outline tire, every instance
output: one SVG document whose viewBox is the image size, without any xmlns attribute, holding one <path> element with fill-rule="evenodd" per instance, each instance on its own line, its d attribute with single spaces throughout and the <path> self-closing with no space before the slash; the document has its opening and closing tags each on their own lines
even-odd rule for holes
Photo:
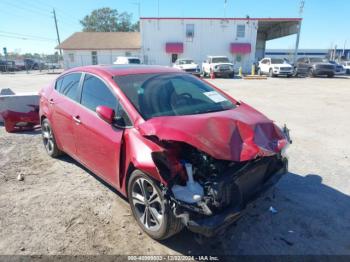
<svg viewBox="0 0 350 262">
<path fill-rule="evenodd" d="M 292 74 L 288 74 L 287 77 L 288 78 L 292 77 L 293 75 Z"/>
<path fill-rule="evenodd" d="M 271 68 L 269 71 L 269 76 L 271 77 L 275 77 L 274 73 L 273 75 L 273 70 Z"/>
<path fill-rule="evenodd" d="M 176 218 L 172 212 L 168 203 L 164 198 L 157 184 L 148 176 L 139 170 L 135 170 L 130 177 L 128 185 L 128 199 L 134 217 L 142 230 L 152 238 L 156 240 L 163 240 L 168 238 L 181 231 L 184 226 L 179 218 Z M 143 199 L 146 194 L 146 203 Z"/>
<path fill-rule="evenodd" d="M 333 78 L 334 76 L 334 74 L 328 74 L 327 77 L 329 78 Z"/>
<path fill-rule="evenodd" d="M 230 78 L 234 78 L 234 73 L 231 73 L 227 76 Z"/>
<path fill-rule="evenodd" d="M 350 74 L 350 69 L 346 69 L 346 74 Z"/>
<path fill-rule="evenodd" d="M 309 68 L 308 71 L 308 76 L 311 77 L 315 77 L 315 76 L 314 72 L 312 68 Z"/>
<path fill-rule="evenodd" d="M 262 69 L 258 68 L 257 73 L 260 77 L 262 74 L 261 70 Z"/>
<path fill-rule="evenodd" d="M 202 75 L 204 79 L 206 76 L 206 74 L 203 67 L 202 71 Z"/>
<path fill-rule="evenodd" d="M 48 155 L 54 158 L 58 157 L 58 156 L 62 155 L 63 152 L 58 148 L 50 122 L 46 118 L 42 121 L 41 125 L 42 131 L 42 135 L 44 146 Z"/>
</svg>

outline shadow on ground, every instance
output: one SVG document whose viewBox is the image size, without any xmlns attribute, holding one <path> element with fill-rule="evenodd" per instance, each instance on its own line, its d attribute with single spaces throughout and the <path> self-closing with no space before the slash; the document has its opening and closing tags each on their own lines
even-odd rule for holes
<svg viewBox="0 0 350 262">
<path fill-rule="evenodd" d="M 350 254 L 350 235 L 345 232 L 350 232 L 350 197 L 322 183 L 322 179 L 319 175 L 311 174 L 304 176 L 288 172 L 274 188 L 264 194 L 253 203 L 249 205 L 242 218 L 228 228 L 222 235 L 209 239 L 200 238 L 200 244 L 197 236 L 185 229 L 177 235 L 159 243 L 185 255 L 200 255 L 204 254 L 221 255 L 263 254 L 268 255 L 273 254 L 277 255 L 286 254 Z M 61 160 L 78 165 L 125 200 L 123 196 L 87 169 L 68 156 L 62 156 Z M 278 211 L 275 215 L 268 210 L 272 206 Z"/>
</svg>

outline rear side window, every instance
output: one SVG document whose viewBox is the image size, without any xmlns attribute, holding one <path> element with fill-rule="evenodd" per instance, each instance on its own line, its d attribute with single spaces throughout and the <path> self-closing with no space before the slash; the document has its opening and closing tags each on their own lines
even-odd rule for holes
<svg viewBox="0 0 350 262">
<path fill-rule="evenodd" d="M 56 85 L 55 87 L 58 92 L 76 101 L 78 100 L 78 92 L 79 84 L 81 76 L 81 73 L 74 73 L 61 77 L 61 78 L 57 80 Z"/>
<path fill-rule="evenodd" d="M 82 90 L 81 103 L 82 105 L 95 112 L 97 106 L 107 106 L 117 111 L 117 100 L 109 88 L 105 85 L 103 81 L 96 77 L 88 74 L 86 74 L 85 77 Z"/>
</svg>

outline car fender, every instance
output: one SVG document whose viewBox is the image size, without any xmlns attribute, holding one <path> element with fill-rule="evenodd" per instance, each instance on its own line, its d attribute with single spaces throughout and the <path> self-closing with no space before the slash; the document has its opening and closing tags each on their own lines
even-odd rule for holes
<svg viewBox="0 0 350 262">
<path fill-rule="evenodd" d="M 127 195 L 126 188 L 127 190 L 128 177 L 130 174 L 130 169 L 131 165 L 134 169 L 142 170 L 141 171 L 147 174 L 153 179 L 163 184 L 167 185 L 167 181 L 163 179 L 157 167 L 152 158 L 152 152 L 161 152 L 165 150 L 163 148 L 144 136 L 139 133 L 137 129 L 133 128 L 129 128 L 124 131 L 122 147 L 121 148 L 121 161 L 119 181 L 119 186 L 122 194 Z"/>
</svg>

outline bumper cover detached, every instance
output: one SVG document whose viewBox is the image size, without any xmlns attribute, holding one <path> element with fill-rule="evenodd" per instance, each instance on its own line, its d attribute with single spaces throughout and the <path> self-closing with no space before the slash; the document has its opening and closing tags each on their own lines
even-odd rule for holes
<svg viewBox="0 0 350 262">
<path fill-rule="evenodd" d="M 267 165 L 263 164 L 259 164 L 243 174 L 236 179 L 234 179 L 235 188 L 239 190 L 239 194 L 232 194 L 237 198 L 238 195 L 239 200 L 235 199 L 232 204 L 221 211 L 209 216 L 195 214 L 190 211 L 188 216 L 182 216 L 182 220 L 189 230 L 207 237 L 212 237 L 223 230 L 231 224 L 238 220 L 242 215 L 247 205 L 255 200 L 263 192 L 267 190 L 279 181 L 282 176 L 288 172 L 288 160 L 285 158 L 279 160 L 278 168 L 273 168 L 273 170 Z M 248 176 L 257 176 L 252 179 Z M 265 168 L 265 171 L 262 171 L 261 168 Z"/>
</svg>

